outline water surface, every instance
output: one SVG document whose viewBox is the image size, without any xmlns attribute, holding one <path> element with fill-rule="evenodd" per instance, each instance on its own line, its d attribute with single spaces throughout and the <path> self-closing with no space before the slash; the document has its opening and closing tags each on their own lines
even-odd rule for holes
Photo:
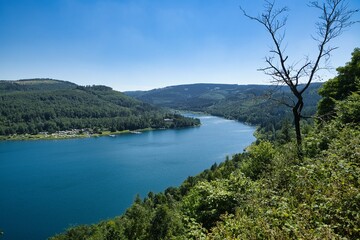
<svg viewBox="0 0 360 240">
<path fill-rule="evenodd" d="M 201 127 L 172 130 L 151 131 L 140 134 L 130 134 L 108 137 L 62 140 L 0 142 L 0 229 L 5 232 L 1 240 L 34 239 L 43 239 L 60 232 L 72 225 L 93 223 L 119 215 L 131 204 L 138 192 L 143 198 L 150 191 L 157 192 L 162 191 L 170 186 L 177 186 L 189 176 L 197 174 L 209 167 L 214 163 L 223 161 L 227 155 L 242 152 L 245 147 L 255 140 L 253 136 L 254 128 L 241 123 L 211 116 L 198 116 L 202 123 Z"/>
</svg>

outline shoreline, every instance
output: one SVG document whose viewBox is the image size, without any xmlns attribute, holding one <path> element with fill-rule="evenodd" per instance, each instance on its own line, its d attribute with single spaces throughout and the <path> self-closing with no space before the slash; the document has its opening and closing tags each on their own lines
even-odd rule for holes
<svg viewBox="0 0 360 240">
<path fill-rule="evenodd" d="M 26 141 L 49 140 L 58 140 L 79 139 L 83 138 L 102 137 L 106 136 L 115 137 L 116 135 L 129 134 L 139 134 L 143 132 L 161 130 L 180 129 L 185 128 L 183 127 L 181 128 L 148 128 L 132 130 L 126 130 L 113 132 L 109 131 L 104 131 L 101 133 L 90 133 L 66 134 L 55 133 L 49 134 L 38 134 L 34 135 L 28 134 L 19 134 L 7 136 L 0 136 L 0 142 L 3 141 Z M 200 124 L 198 125 L 185 127 L 186 128 L 199 127 L 202 125 Z"/>
<path fill-rule="evenodd" d="M 113 132 L 109 131 L 104 131 L 101 133 L 82 133 L 67 135 L 69 134 L 61 134 L 57 133 L 49 134 L 37 134 L 35 135 L 27 134 L 4 136 L 0 136 L 0 141 L 17 141 L 38 140 L 64 140 L 73 139 L 86 138 L 97 137 L 117 135 L 135 133 L 136 133 L 155 130 L 157 129 L 149 128 L 144 128 L 146 129 L 130 130 L 126 130 Z"/>
</svg>

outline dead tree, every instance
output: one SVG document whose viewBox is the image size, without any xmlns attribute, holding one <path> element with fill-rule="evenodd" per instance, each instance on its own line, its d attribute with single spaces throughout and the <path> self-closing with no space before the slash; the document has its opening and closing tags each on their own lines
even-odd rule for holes
<svg viewBox="0 0 360 240">
<path fill-rule="evenodd" d="M 287 20 L 288 7 L 275 8 L 275 1 L 265 1 L 265 8 L 263 13 L 256 17 L 249 15 L 244 9 L 240 7 L 246 17 L 261 24 L 271 36 L 273 47 L 270 51 L 271 55 L 265 58 L 267 67 L 259 69 L 271 77 L 274 82 L 287 85 L 290 89 L 295 98 L 294 104 L 285 104 L 292 109 L 293 115 L 299 156 L 302 157 L 302 139 L 300 121 L 302 118 L 302 111 L 304 104 L 303 95 L 313 81 L 318 75 L 319 70 L 323 69 L 326 62 L 330 57 L 331 53 L 338 47 L 331 46 L 330 42 L 341 34 L 347 28 L 356 22 L 351 20 L 353 14 L 359 10 L 349 10 L 347 0 L 326 0 L 322 1 L 311 1 L 308 6 L 319 10 L 319 19 L 316 23 L 316 35 L 312 37 L 318 47 L 316 55 L 312 58 L 309 56 L 303 59 L 296 64 L 287 62 L 289 58 L 286 54 L 283 44 L 285 36 L 285 28 Z"/>
</svg>

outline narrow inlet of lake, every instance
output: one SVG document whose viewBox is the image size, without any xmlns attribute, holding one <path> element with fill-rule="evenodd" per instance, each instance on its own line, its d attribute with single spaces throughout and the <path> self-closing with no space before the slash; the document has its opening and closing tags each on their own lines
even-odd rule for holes
<svg viewBox="0 0 360 240">
<path fill-rule="evenodd" d="M 240 152 L 256 139 L 253 135 L 255 128 L 238 122 L 212 116 L 194 115 L 203 122 L 200 127 L 171 130 L 161 130 L 145 132 L 141 134 L 131 134 L 94 138 L 62 140 L 0 142 L 0 187 L 1 191 L 0 206 L 0 230 L 4 232 L 1 240 L 34 239 L 44 239 L 57 233 L 63 232 L 67 228 L 74 225 L 95 223 L 122 214 L 126 208 L 130 206 L 137 194 L 144 198 L 149 191 L 156 192 L 162 191 L 171 186 L 178 186 L 189 176 L 195 175 L 208 168 L 213 164 L 222 162 L 227 157 Z"/>
</svg>

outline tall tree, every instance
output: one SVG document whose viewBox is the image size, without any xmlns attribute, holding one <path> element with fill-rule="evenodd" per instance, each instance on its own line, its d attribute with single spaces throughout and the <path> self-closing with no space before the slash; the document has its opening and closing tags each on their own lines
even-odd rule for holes
<svg viewBox="0 0 360 240">
<path fill-rule="evenodd" d="M 287 62 L 289 58 L 283 45 L 285 35 L 288 7 L 276 8 L 275 1 L 265 1 L 265 9 L 259 16 L 251 16 L 242 8 L 243 14 L 250 19 L 255 21 L 261 24 L 271 36 L 273 47 L 270 51 L 271 55 L 265 58 L 267 67 L 260 69 L 262 71 L 273 79 L 273 81 L 279 84 L 286 84 L 290 89 L 296 100 L 291 103 L 283 103 L 292 109 L 293 115 L 299 156 L 302 157 L 302 139 L 300 121 L 302 117 L 302 111 L 304 104 L 303 95 L 310 85 L 313 80 L 318 76 L 319 70 L 324 68 L 323 63 L 330 58 L 331 54 L 337 47 L 331 45 L 332 40 L 341 35 L 344 30 L 356 22 L 350 20 L 357 10 L 348 9 L 348 4 L 346 0 L 326 0 L 322 1 L 311 1 L 308 6 L 319 10 L 319 20 L 315 23 L 316 29 L 316 35 L 312 37 L 318 48 L 317 52 L 314 57 L 308 56 L 301 61 L 297 61 L 297 63 L 301 62 L 302 64 L 291 63 Z"/>
<path fill-rule="evenodd" d="M 351 61 L 345 64 L 345 66 L 337 68 L 338 75 L 324 83 L 320 89 L 319 94 L 323 97 L 319 103 L 318 108 L 318 113 L 319 119 L 324 120 L 330 120 L 336 116 L 336 102 L 344 100 L 354 93 L 360 93 L 360 48 L 355 48 L 354 52 L 353 50 Z"/>
</svg>

